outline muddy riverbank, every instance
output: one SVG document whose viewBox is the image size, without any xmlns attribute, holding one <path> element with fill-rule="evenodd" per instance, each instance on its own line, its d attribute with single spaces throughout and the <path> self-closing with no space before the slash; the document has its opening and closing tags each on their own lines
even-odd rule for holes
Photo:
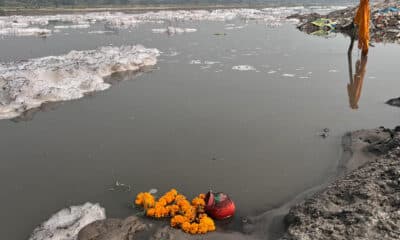
<svg viewBox="0 0 400 240">
<path fill-rule="evenodd" d="M 298 29 L 308 34 L 315 35 L 328 35 L 332 33 L 342 33 L 346 35 L 352 35 L 354 31 L 353 21 L 357 8 L 357 6 L 330 12 L 327 14 L 309 13 L 311 14 L 295 14 L 287 17 L 291 19 L 299 19 Z M 400 2 L 391 0 L 389 1 L 379 1 L 371 6 L 371 26 L 370 30 L 371 34 L 371 41 L 377 43 L 383 42 L 386 43 L 400 43 Z"/>
<path fill-rule="evenodd" d="M 400 163 L 399 159 L 400 153 L 400 135 L 398 127 L 394 130 L 382 128 L 377 129 L 356 131 L 351 134 L 351 151 L 353 155 L 347 166 L 355 166 L 354 163 L 358 164 L 367 163 L 361 167 L 347 174 L 330 185 L 324 190 L 291 209 L 286 219 L 289 225 L 286 238 L 287 239 L 399 239 L 400 235 L 399 229 L 400 219 L 399 205 L 400 201 Z"/>
</svg>

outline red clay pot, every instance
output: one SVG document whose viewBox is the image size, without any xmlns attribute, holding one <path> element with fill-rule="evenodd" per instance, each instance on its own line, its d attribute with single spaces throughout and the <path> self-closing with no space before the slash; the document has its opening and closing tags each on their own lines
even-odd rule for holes
<svg viewBox="0 0 400 240">
<path fill-rule="evenodd" d="M 205 209 L 206 213 L 211 217 L 218 220 L 221 220 L 229 218 L 233 216 L 235 212 L 235 206 L 234 202 L 230 199 L 228 195 L 224 193 L 214 193 L 210 191 L 206 194 L 205 200 L 206 204 Z"/>
</svg>

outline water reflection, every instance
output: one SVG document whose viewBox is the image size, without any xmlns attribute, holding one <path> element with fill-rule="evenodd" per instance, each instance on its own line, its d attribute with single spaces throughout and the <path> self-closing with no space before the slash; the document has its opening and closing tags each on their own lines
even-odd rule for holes
<svg viewBox="0 0 400 240">
<path fill-rule="evenodd" d="M 348 85 L 347 83 L 347 90 L 349 98 L 349 104 L 351 109 L 357 109 L 359 108 L 358 103 L 360 99 L 362 90 L 363 83 L 366 72 L 366 68 L 368 59 L 368 55 L 366 54 L 361 54 L 361 58 L 356 61 L 355 66 L 355 73 L 353 76 L 352 57 L 352 51 L 354 43 L 354 38 L 352 38 L 351 41 L 350 46 L 348 50 L 348 61 L 349 75 L 350 81 Z"/>
</svg>

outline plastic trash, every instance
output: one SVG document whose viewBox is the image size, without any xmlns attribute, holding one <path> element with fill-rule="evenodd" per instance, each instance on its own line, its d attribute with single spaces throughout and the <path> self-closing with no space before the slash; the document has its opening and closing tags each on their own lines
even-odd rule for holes
<svg viewBox="0 0 400 240">
<path fill-rule="evenodd" d="M 377 12 L 382 13 L 396 12 L 399 12 L 400 10 L 398 8 L 394 7 L 389 7 L 382 9 Z"/>
<path fill-rule="evenodd" d="M 335 29 L 337 23 L 333 21 L 330 19 L 325 18 L 322 18 L 318 19 L 312 22 L 311 23 L 316 26 L 322 29 L 326 29 L 326 28 L 331 30 Z"/>
</svg>

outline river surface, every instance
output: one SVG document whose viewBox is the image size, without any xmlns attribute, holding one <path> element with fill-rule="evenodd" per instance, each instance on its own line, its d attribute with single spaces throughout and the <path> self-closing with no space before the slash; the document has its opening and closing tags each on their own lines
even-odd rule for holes
<svg viewBox="0 0 400 240">
<path fill-rule="evenodd" d="M 398 60 L 400 47 L 396 45 L 378 45 L 370 50 L 366 73 L 357 107 L 350 108 L 347 85 L 349 81 L 347 50 L 350 40 L 340 35 L 333 38 L 309 36 L 296 30 L 293 24 L 288 23 L 278 27 L 269 27 L 262 23 L 236 21 L 226 22 L 196 22 L 174 23 L 180 27 L 197 28 L 197 32 L 173 35 L 153 33 L 152 28 L 160 28 L 160 24 L 143 24 L 133 29 L 116 31 L 105 34 L 88 34 L 89 31 L 104 30 L 104 25 L 97 24 L 88 29 L 65 30 L 45 38 L 31 37 L 3 37 L 0 41 L 0 61 L 7 61 L 65 54 L 72 50 L 86 50 L 109 45 L 140 44 L 163 51 L 157 65 L 140 74 L 127 73 L 114 75 L 108 80 L 114 83 L 111 89 L 93 94 L 79 100 L 46 105 L 36 111 L 31 111 L 16 119 L 0 121 L 0 192 L 1 206 L 0 234 L 10 240 L 26 239 L 35 227 L 61 208 L 86 202 L 98 202 L 107 209 L 107 217 L 122 217 L 136 212 L 129 206 L 138 192 L 156 188 L 161 193 L 175 187 L 189 197 L 210 190 L 227 192 L 237 204 L 238 216 L 258 214 L 279 205 L 306 189 L 322 182 L 335 173 L 338 162 L 342 155 L 341 138 L 347 131 L 380 126 L 392 127 L 399 123 L 400 110 L 384 105 L 385 100 L 399 95 Z M 110 191 L 116 181 L 130 185 L 131 191 Z M 232 68 L 242 65 L 253 66 L 253 71 L 239 71 Z M 329 128 L 329 136 L 324 138 L 319 135 L 323 128 Z M 353 56 L 353 69 L 360 54 L 355 50 Z M 245 27 L 230 30 L 228 24 Z"/>
</svg>

